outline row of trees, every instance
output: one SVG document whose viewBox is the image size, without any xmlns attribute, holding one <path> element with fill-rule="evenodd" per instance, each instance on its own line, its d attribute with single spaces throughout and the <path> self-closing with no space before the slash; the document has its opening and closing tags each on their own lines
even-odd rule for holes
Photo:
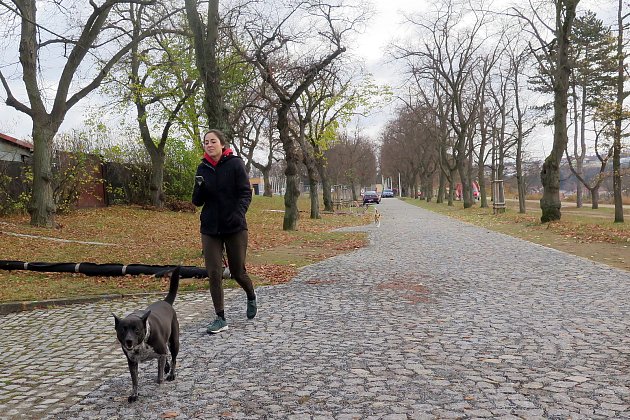
<svg viewBox="0 0 630 420">
<path fill-rule="evenodd" d="M 593 207 L 597 207 L 598 190 L 612 161 L 613 186 L 615 203 L 615 221 L 623 222 L 621 179 L 622 124 L 627 115 L 622 104 L 627 94 L 622 87 L 626 79 L 623 4 L 619 0 L 617 22 L 607 25 L 591 11 L 578 9 L 579 0 L 552 0 L 521 8 L 511 8 L 500 13 L 488 10 L 479 2 L 469 2 L 466 6 L 449 0 L 437 1 L 430 12 L 408 17 L 408 24 L 413 31 L 413 38 L 396 44 L 393 56 L 407 68 L 409 96 L 403 99 L 397 115 L 388 125 L 381 155 L 381 167 L 387 177 L 399 172 L 410 187 L 419 182 L 429 197 L 433 189 L 433 178 L 439 179 L 437 201 L 443 201 L 446 184 L 450 184 L 448 200 L 452 204 L 455 179 L 462 183 L 464 208 L 473 204 L 471 181 L 477 179 L 481 188 L 481 206 L 487 206 L 485 182 L 487 169 L 492 169 L 492 179 L 502 179 L 507 160 L 515 161 L 520 211 L 525 213 L 525 187 L 524 166 L 527 160 L 527 141 L 538 125 L 547 124 L 553 126 L 553 146 L 542 167 L 540 174 L 544 192 L 540 202 L 543 222 L 560 219 L 560 168 L 562 157 L 566 158 L 580 183 L 592 193 Z M 595 177 L 586 178 L 583 166 L 587 151 L 600 159 L 600 171 Z M 577 205 L 583 205 L 580 193 Z"/>
<path fill-rule="evenodd" d="M 249 167 L 260 169 L 269 187 L 269 174 L 276 162 L 284 160 L 286 181 L 284 230 L 297 229 L 300 166 L 304 165 L 310 183 L 311 217 L 319 217 L 318 188 L 321 182 L 325 210 L 332 210 L 331 183 L 370 184 L 377 178 L 373 144 L 359 132 L 344 135 L 341 129 L 355 114 L 375 107 L 377 99 L 389 96 L 387 89 L 375 85 L 346 50 L 356 31 L 370 16 L 362 2 L 352 0 L 220 1 L 172 0 L 105 0 L 100 4 L 26 0 L 0 0 L 0 13 L 8 23 L 6 35 L 15 40 L 15 74 L 22 77 L 27 101 L 14 94 L 6 65 L 0 68 L 0 78 L 8 105 L 28 115 L 34 124 L 33 195 L 29 211 L 33 225 L 52 226 L 56 209 L 52 195 L 51 157 L 53 141 L 68 111 L 95 90 L 112 99 L 107 108 L 123 113 L 133 110 L 133 123 L 151 162 L 150 192 L 153 205 L 163 205 L 165 149 L 173 138 L 188 138 L 192 148 L 199 148 L 199 138 L 209 126 L 223 129 Z M 451 203 L 456 180 L 463 184 L 464 207 L 472 206 L 471 180 L 477 178 L 482 188 L 481 206 L 486 206 L 485 169 L 491 166 L 493 176 L 502 179 L 506 161 L 515 160 L 521 208 L 524 212 L 525 184 L 523 173 L 528 138 L 542 120 L 553 125 L 554 145 L 541 170 L 543 222 L 560 219 L 559 172 L 563 155 L 595 198 L 609 159 L 613 161 L 616 221 L 622 221 L 620 159 L 624 116 L 624 21 L 622 0 L 618 1 L 617 36 L 593 13 L 578 11 L 578 0 L 550 0 L 530 9 L 509 9 L 500 13 L 485 9 L 483 4 L 438 0 L 429 12 L 407 17 L 414 36 L 392 47 L 392 56 L 407 69 L 409 81 L 396 118 L 384 130 L 379 162 L 381 173 L 390 178 L 399 172 L 409 187 L 419 182 L 427 196 L 432 195 L 434 178 L 438 179 L 438 202 L 444 199 L 447 184 Z M 582 171 L 588 142 L 602 163 L 599 177 L 587 180 Z M 42 79 L 47 70 L 61 69 L 50 97 Z M 573 148 L 568 148 L 569 126 L 573 135 Z"/>
<path fill-rule="evenodd" d="M 297 229 L 298 166 L 305 163 L 311 185 L 312 217 L 319 217 L 318 184 L 324 183 L 324 206 L 332 211 L 325 153 L 329 150 L 339 128 L 383 91 L 363 73 L 360 66 L 346 59 L 346 47 L 357 27 L 368 17 L 368 10 L 351 0 L 236 1 L 220 5 L 218 0 L 205 2 L 168 0 L 106 0 L 101 3 L 37 2 L 33 0 L 0 1 L 0 12 L 10 23 L 7 34 L 14 36 L 18 63 L 15 74 L 21 74 L 28 101 L 21 100 L 14 93 L 5 69 L 0 70 L 0 79 L 6 95 L 6 103 L 29 116 L 33 123 L 33 195 L 29 209 L 32 225 L 53 226 L 56 209 L 52 196 L 51 155 L 55 136 L 68 111 L 90 93 L 98 90 L 112 99 L 107 108 L 127 112 L 132 109 L 137 130 L 151 161 L 150 189 L 153 205 L 160 206 L 163 200 L 165 148 L 171 138 L 185 136 L 195 148 L 199 148 L 199 139 L 208 127 L 218 127 L 227 133 L 238 153 L 264 174 L 266 181 L 274 162 L 284 158 L 286 183 L 284 230 Z M 52 98 L 47 97 L 42 81 L 46 62 L 61 70 Z"/>
</svg>

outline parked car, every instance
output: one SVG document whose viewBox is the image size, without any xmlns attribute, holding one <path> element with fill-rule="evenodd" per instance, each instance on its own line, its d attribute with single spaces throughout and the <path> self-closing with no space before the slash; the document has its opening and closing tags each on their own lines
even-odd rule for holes
<svg viewBox="0 0 630 420">
<path fill-rule="evenodd" d="M 382 198 L 390 198 L 394 197 L 394 193 L 392 189 L 384 189 L 381 195 Z"/>
<path fill-rule="evenodd" d="M 380 202 L 380 198 L 376 191 L 366 191 L 363 195 L 363 204 L 366 205 L 372 203 L 379 204 Z"/>
</svg>

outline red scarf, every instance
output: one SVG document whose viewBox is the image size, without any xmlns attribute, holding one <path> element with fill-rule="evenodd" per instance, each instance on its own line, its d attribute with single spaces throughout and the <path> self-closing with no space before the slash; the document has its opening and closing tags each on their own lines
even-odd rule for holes
<svg viewBox="0 0 630 420">
<path fill-rule="evenodd" d="M 204 154 L 204 159 L 214 167 L 219 163 L 220 159 L 217 161 L 213 160 L 205 151 Z M 223 150 L 221 157 L 226 156 L 233 155 L 233 151 L 229 148 L 227 148 Z"/>
</svg>

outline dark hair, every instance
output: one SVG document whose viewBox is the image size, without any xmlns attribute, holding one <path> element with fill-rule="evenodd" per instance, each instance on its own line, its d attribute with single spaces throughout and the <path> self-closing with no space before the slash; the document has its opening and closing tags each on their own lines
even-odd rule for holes
<svg viewBox="0 0 630 420">
<path fill-rule="evenodd" d="M 222 146 L 226 146 L 227 142 L 227 138 L 225 134 L 220 130 L 216 129 L 210 129 L 203 135 L 202 140 L 203 141 L 207 135 L 211 133 L 216 135 L 220 142 Z"/>
</svg>

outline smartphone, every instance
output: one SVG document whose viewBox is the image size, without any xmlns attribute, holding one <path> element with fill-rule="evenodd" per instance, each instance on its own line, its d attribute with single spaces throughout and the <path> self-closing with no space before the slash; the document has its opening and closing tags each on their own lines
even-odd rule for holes
<svg viewBox="0 0 630 420">
<path fill-rule="evenodd" d="M 203 176 L 195 176 L 195 180 L 198 185 L 199 185 L 203 184 L 204 180 Z"/>
</svg>

